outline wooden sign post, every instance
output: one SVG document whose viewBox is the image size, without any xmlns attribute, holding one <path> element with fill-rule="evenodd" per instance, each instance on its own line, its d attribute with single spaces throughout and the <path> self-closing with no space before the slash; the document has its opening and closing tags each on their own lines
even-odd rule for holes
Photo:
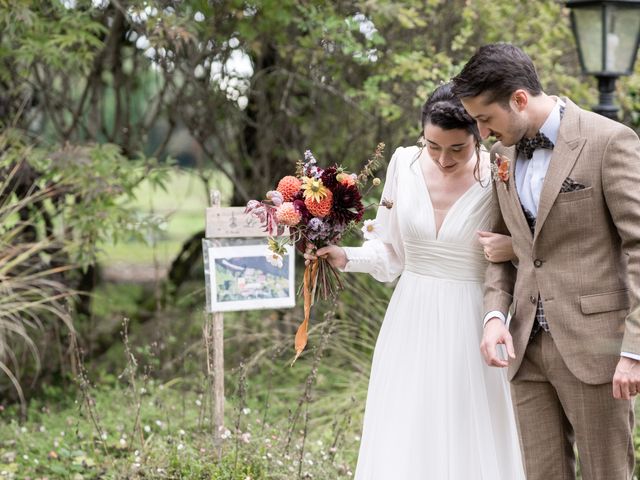
<svg viewBox="0 0 640 480">
<path fill-rule="evenodd" d="M 258 219 L 252 215 L 244 213 L 245 207 L 220 207 L 220 192 L 211 191 L 211 207 L 206 209 L 206 226 L 203 247 L 207 301 L 206 321 L 203 329 L 211 402 L 211 412 L 214 435 L 214 450 L 221 456 L 222 434 L 224 430 L 224 370 L 223 311 L 242 310 L 256 308 L 274 308 L 293 307 L 295 303 L 293 251 L 282 269 L 275 269 L 266 263 L 267 245 L 266 239 L 268 235 Z M 217 269 L 221 270 L 219 279 Z"/>
</svg>

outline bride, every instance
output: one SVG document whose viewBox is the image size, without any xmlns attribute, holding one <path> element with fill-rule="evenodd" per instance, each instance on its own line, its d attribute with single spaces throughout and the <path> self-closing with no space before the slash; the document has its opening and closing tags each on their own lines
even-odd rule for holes
<svg viewBox="0 0 640 480">
<path fill-rule="evenodd" d="M 333 245 L 319 249 L 316 255 L 325 257 L 333 266 L 347 272 L 367 272 L 378 280 L 388 282 L 400 276 L 381 327 L 374 353 L 364 419 L 363 430 L 355 480 L 524 480 L 518 440 L 506 377 L 502 370 L 488 367 L 482 360 L 479 348 L 482 331 L 482 286 L 486 261 L 509 261 L 513 256 L 510 238 L 484 231 L 496 206 L 492 205 L 488 153 L 480 151 L 480 137 L 475 123 L 452 93 L 448 83 L 432 92 L 422 110 L 423 148 L 412 147 L 396 149 L 388 168 L 382 200 L 392 208 L 379 207 L 376 221 L 378 238 L 366 241 L 362 247 L 341 247 Z"/>
</svg>

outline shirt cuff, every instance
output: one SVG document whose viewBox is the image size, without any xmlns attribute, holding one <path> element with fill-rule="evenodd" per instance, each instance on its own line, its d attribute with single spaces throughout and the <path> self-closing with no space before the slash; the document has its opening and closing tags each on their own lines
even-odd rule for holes
<svg viewBox="0 0 640 480">
<path fill-rule="evenodd" d="M 626 352 L 621 352 L 621 356 L 633 359 L 639 361 L 640 361 L 640 355 Z"/>
<path fill-rule="evenodd" d="M 347 262 L 343 269 L 338 269 L 342 272 L 351 272 L 366 273 L 370 271 L 370 267 L 373 262 L 370 253 L 366 251 L 363 247 L 342 247 L 347 258 Z"/>
<path fill-rule="evenodd" d="M 504 314 L 502 312 L 498 311 L 491 311 L 485 315 L 483 322 L 483 327 L 486 326 L 486 323 L 493 318 L 498 318 L 504 323 L 506 323 L 506 318 Z"/>
</svg>

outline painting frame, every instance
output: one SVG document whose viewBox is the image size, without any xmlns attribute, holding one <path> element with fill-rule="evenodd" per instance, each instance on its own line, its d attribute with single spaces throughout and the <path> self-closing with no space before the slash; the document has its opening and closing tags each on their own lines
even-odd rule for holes
<svg viewBox="0 0 640 480">
<path fill-rule="evenodd" d="M 250 238 L 217 239 L 205 238 L 202 243 L 205 268 L 206 304 L 207 312 L 221 312 L 266 309 L 291 308 L 295 306 L 295 256 L 293 246 L 287 245 L 282 267 L 271 265 L 267 259 L 270 252 L 264 238 Z"/>
</svg>

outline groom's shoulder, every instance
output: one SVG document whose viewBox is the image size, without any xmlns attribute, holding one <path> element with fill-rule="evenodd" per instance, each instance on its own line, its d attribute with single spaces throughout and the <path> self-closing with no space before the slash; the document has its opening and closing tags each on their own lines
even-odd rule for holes
<svg viewBox="0 0 640 480">
<path fill-rule="evenodd" d="M 632 129 L 618 121 L 606 117 L 598 113 L 582 108 L 567 98 L 562 98 L 566 103 L 568 112 L 578 118 L 581 132 L 588 133 L 589 138 L 594 139 L 600 136 L 607 139 L 613 134 L 631 133 L 637 138 L 636 132 Z"/>
</svg>

